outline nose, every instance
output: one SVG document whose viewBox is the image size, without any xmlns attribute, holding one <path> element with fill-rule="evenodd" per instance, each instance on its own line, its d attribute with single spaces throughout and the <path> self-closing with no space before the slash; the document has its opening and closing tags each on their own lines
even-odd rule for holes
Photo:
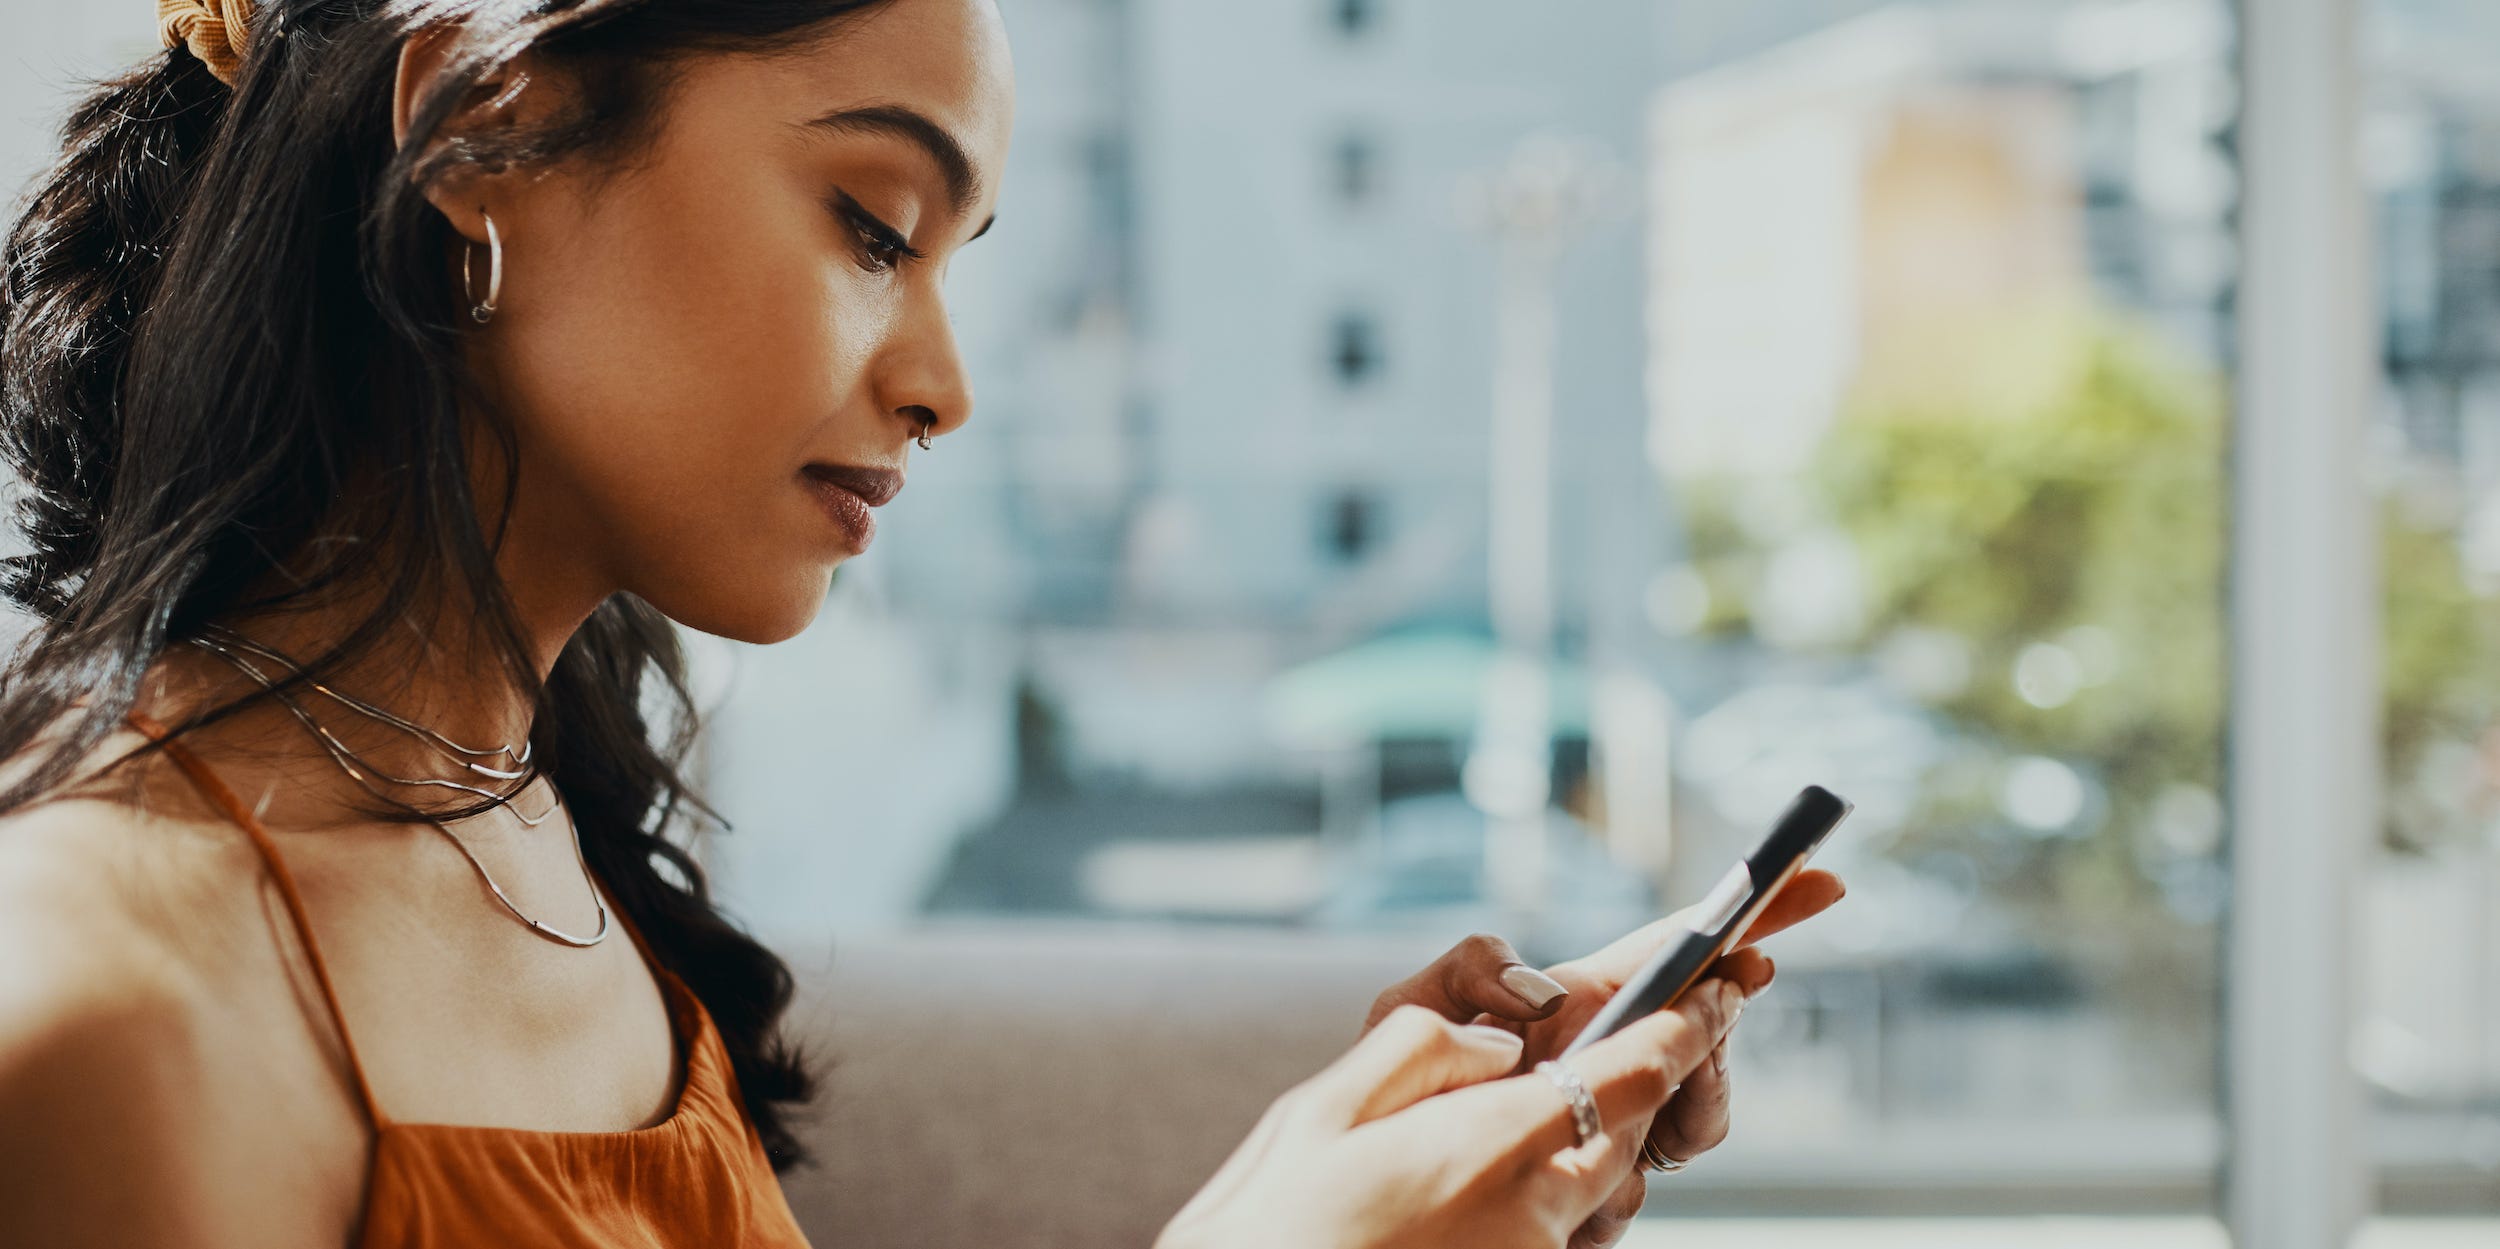
<svg viewBox="0 0 2500 1249">
<path fill-rule="evenodd" d="M 941 299 L 934 294 L 912 301 L 911 309 L 898 323 L 885 348 L 878 373 L 877 397 L 880 408 L 894 415 L 906 438 L 941 435 L 962 427 L 969 419 L 972 407 L 971 386 L 951 324 Z"/>
</svg>

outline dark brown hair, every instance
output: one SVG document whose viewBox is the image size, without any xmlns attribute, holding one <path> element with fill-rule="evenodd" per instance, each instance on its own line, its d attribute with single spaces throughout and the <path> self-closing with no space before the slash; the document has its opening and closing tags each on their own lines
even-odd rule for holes
<svg viewBox="0 0 2500 1249">
<path fill-rule="evenodd" d="M 220 619 L 306 602 L 341 586 L 383 586 L 378 606 L 323 656 L 295 656 L 317 680 L 369 653 L 392 630 L 454 600 L 473 612 L 515 686 L 534 699 L 534 758 L 567 799 L 592 867 L 665 964 L 700 996 L 727 1044 L 745 1105 L 778 1169 L 802 1158 L 787 1112 L 812 1093 L 810 1071 L 776 1030 L 794 989 L 786 965 L 719 912 L 697 864 L 672 836 L 693 808 L 719 820 L 680 774 L 698 728 L 673 627 L 643 600 L 619 593 L 592 613 L 541 683 L 501 580 L 466 466 L 461 411 L 468 404 L 504 449 L 503 500 L 516 487 L 512 429 L 480 400 L 459 353 L 463 302 L 444 264 L 453 236 L 421 187 L 464 163 L 584 161 L 603 171 L 631 158 L 665 108 L 674 63 L 701 52 L 770 52 L 827 38 L 879 0 L 266 0 L 231 89 L 180 47 L 102 85 L 70 114 L 61 159 L 37 185 L 0 252 L 0 449 L 24 487 L 15 512 L 30 550 L 0 562 L 0 591 L 36 621 L 0 678 L 0 757 L 15 757 L 68 714 L 61 740 L 27 777 L 0 794 L 2 814 L 54 791 L 120 722 L 155 657 Z M 432 138 L 486 78 L 524 52 L 578 84 L 578 106 L 558 122 L 489 146 Z M 405 147 L 394 140 L 391 105 L 401 46 L 419 27 L 456 19 L 463 29 L 441 87 L 418 106 Z M 454 810 L 377 809 L 379 820 L 456 819 L 488 808 L 484 800 Z M 173 725 L 178 736 L 269 697 L 257 691 Z M 659 741 L 645 708 L 654 696 L 668 715 Z"/>
</svg>

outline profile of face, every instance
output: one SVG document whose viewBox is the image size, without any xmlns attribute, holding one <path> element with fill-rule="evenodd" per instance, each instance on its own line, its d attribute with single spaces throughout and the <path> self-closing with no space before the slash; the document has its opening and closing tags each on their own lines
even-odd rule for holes
<svg viewBox="0 0 2500 1249">
<path fill-rule="evenodd" d="M 632 592 L 688 628 L 762 644 L 802 632 L 822 604 L 835 567 L 865 547 L 808 466 L 903 471 L 919 435 L 943 436 L 969 419 L 973 399 L 942 294 L 950 258 L 990 223 L 1012 128 L 1013 77 L 1000 17 L 991 0 L 894 0 L 833 26 L 829 37 L 767 54 L 696 53 L 676 72 L 646 140 L 619 168 L 575 161 L 546 170 L 481 173 L 434 188 L 428 196 L 473 248 L 484 293 L 489 215 L 505 253 L 501 301 L 490 323 L 471 327 L 470 359 L 491 401 L 517 433 L 519 483 L 501 557 L 517 602 L 587 609 L 614 591 Z M 509 104 L 516 116 L 563 106 L 563 80 L 535 76 Z M 403 102 L 425 55 L 413 44 L 401 70 Z M 499 478 L 481 474 L 481 497 L 491 498 Z"/>
</svg>

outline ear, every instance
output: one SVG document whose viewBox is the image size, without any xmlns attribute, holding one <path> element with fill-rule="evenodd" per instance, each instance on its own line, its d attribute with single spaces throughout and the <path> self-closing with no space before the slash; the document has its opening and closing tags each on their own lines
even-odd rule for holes
<svg viewBox="0 0 2500 1249">
<path fill-rule="evenodd" d="M 478 81 L 428 140 L 429 153 L 458 140 L 491 140 L 547 123 L 560 106 L 560 89 L 553 76 L 539 71 L 534 57 L 526 53 Z M 392 113 L 395 144 L 406 145 L 412 122 L 458 61 L 464 28 L 455 22 L 421 28 L 402 45 L 395 80 Z M 487 241 L 480 208 L 492 208 L 511 177 L 499 161 L 488 165 L 456 164 L 429 183 L 425 195 L 459 233 L 476 243 Z"/>
</svg>

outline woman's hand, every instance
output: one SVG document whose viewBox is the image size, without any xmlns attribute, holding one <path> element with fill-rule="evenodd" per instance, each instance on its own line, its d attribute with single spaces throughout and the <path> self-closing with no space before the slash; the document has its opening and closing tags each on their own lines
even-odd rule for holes
<svg viewBox="0 0 2500 1249">
<path fill-rule="evenodd" d="M 1424 970 L 1383 992 L 1372 1007 L 1367 1030 L 1402 1005 L 1419 1005 L 1453 1022 L 1481 1024 L 1511 1032 L 1524 1042 L 1514 1071 L 1524 1071 L 1559 1052 L 1663 944 L 1684 930 L 1690 909 L 1649 924 L 1592 954 L 1540 972 L 1523 964 L 1506 940 L 1481 934 L 1468 937 Z M 1684 1080 L 1645 1131 L 1667 1157 L 1686 1161 L 1721 1144 L 1730 1132 L 1730 1098 L 1723 1043 Z M 1768 986 L 1776 970 L 1771 958 L 1750 946 L 1826 910 L 1846 893 L 1841 880 L 1826 871 L 1810 870 L 1800 873 L 1765 910 L 1736 949 L 1714 966 L 1708 976 L 1733 981 L 1753 996 Z M 1570 1249 L 1601 1249 L 1618 1241 L 1645 1200 L 1646 1180 L 1638 1161 L 1636 1146 L 1615 1190 L 1569 1240 Z"/>
<path fill-rule="evenodd" d="M 1713 983 L 1583 1051 L 1571 1061 L 1610 1132 L 1578 1144 L 1569 1100 L 1541 1074 L 1510 1075 L 1522 1060 L 1523 1041 L 1512 1031 L 1457 1023 L 1419 1004 L 1397 1005 L 1340 1059 L 1280 1097 L 1214 1177 L 1167 1225 L 1155 1249 L 1262 1249 L 1282 1245 L 1325 1245 L 1343 1249 L 1559 1249 L 1610 1199 L 1634 1161 L 1649 1119 L 1720 1043 L 1742 1007 L 1743 994 L 1733 983 Z"/>
</svg>

